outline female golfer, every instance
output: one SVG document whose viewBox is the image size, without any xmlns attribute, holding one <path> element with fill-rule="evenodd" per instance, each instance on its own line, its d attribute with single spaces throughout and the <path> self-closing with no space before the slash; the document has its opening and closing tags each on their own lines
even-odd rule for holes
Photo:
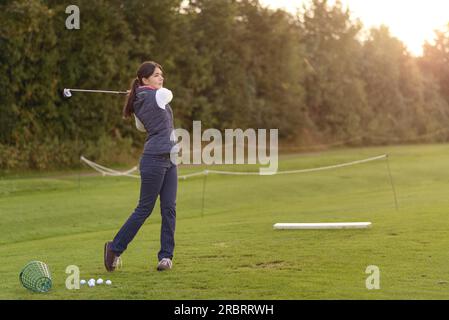
<svg viewBox="0 0 449 320">
<path fill-rule="evenodd" d="M 104 248 L 104 263 L 107 271 L 114 271 L 121 255 L 135 236 L 142 225 L 152 212 L 159 194 L 162 219 L 160 242 L 161 247 L 158 253 L 158 261 L 157 270 L 161 271 L 171 269 L 175 243 L 174 239 L 176 216 L 177 170 L 176 164 L 171 161 L 171 152 L 174 152 L 175 142 L 172 108 L 168 104 L 172 98 L 171 90 L 163 88 L 163 74 L 162 67 L 154 62 L 144 62 L 137 71 L 137 77 L 133 80 L 126 103 L 123 110 L 123 116 L 126 118 L 134 115 L 137 128 L 147 132 L 147 137 L 140 161 L 140 172 L 141 180 L 140 197 L 138 205 L 112 241 L 106 242 Z"/>
</svg>

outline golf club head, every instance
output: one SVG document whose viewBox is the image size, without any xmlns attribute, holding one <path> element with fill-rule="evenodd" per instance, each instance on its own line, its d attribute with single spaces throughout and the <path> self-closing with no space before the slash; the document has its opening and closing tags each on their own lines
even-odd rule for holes
<svg viewBox="0 0 449 320">
<path fill-rule="evenodd" d="M 69 98 L 73 97 L 72 96 L 72 94 L 70 90 L 71 89 L 66 89 L 66 87 L 63 91 L 63 96 L 68 99 Z"/>
</svg>

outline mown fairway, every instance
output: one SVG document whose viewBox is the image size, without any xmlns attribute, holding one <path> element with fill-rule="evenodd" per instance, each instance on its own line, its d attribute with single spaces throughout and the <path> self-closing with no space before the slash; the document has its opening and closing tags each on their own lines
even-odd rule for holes
<svg viewBox="0 0 449 320">
<path fill-rule="evenodd" d="M 398 198 L 399 212 L 395 207 L 386 161 L 382 160 L 336 170 L 302 174 L 271 176 L 219 176 L 197 177 L 179 181 L 175 259 L 173 270 L 161 273 L 156 271 L 160 223 L 159 203 L 124 255 L 122 269 L 110 274 L 103 267 L 103 243 L 112 238 L 136 205 L 139 192 L 139 180 L 125 177 L 78 176 L 69 172 L 56 175 L 17 177 L 5 177 L 0 180 L 0 249 L 1 299 L 445 299 L 449 298 L 449 145 L 431 145 L 350 149 L 309 154 L 284 155 L 280 160 L 280 171 L 332 165 L 388 153 Z M 19 284 L 18 273 L 29 260 L 41 260 L 47 263 L 52 271 L 54 286 L 48 294 L 30 293 Z M 272 225 L 277 222 L 345 222 L 350 221 L 372 221 L 373 227 L 367 230 L 309 231 L 274 231 Z M 81 271 L 81 279 L 100 278 L 112 280 L 113 286 L 82 287 L 78 290 L 67 290 L 65 285 L 67 265 L 77 265 Z M 369 264 L 380 267 L 380 290 L 367 290 L 365 269 Z M 256 169 L 248 166 L 221 166 L 227 170 L 244 171 Z M 180 167 L 179 174 L 199 171 L 205 167 Z M 202 213 L 202 189 L 206 181 L 204 208 Z"/>
</svg>

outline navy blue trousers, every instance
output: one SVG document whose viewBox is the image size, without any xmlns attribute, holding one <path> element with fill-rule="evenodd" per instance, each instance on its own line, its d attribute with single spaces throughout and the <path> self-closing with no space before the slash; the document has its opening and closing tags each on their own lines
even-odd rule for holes
<svg viewBox="0 0 449 320">
<path fill-rule="evenodd" d="M 114 238 L 111 248 L 117 255 L 122 254 L 133 239 L 145 221 L 152 212 L 158 196 L 160 195 L 160 201 L 162 221 L 161 227 L 160 242 L 161 247 L 158 256 L 159 261 L 164 258 L 173 258 L 173 253 L 175 244 L 174 237 L 176 221 L 176 199 L 178 179 L 177 174 L 177 166 L 171 162 L 169 154 L 165 155 L 142 155 L 140 162 L 140 168 L 141 182 L 140 197 L 138 205 Z"/>
</svg>

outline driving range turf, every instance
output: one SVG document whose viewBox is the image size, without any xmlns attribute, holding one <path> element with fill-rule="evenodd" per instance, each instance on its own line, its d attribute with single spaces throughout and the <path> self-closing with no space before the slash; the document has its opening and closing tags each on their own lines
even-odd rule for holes
<svg viewBox="0 0 449 320">
<path fill-rule="evenodd" d="M 160 227 L 159 203 L 123 256 L 123 268 L 108 274 L 103 267 L 103 243 L 112 238 L 137 204 L 140 180 L 126 177 L 103 177 L 99 175 L 78 175 L 73 173 L 36 175 L 4 176 L 0 179 L 0 275 L 0 299 L 449 299 L 449 145 L 440 144 L 350 149 L 280 156 L 279 170 L 305 169 L 331 165 L 387 154 L 399 205 L 397 211 L 386 159 L 333 170 L 298 174 L 269 176 L 233 176 L 209 175 L 178 181 L 176 245 L 173 269 L 167 272 L 156 272 Z M 48 264 L 52 273 L 53 286 L 50 292 L 42 294 L 29 292 L 20 285 L 18 276 L 22 267 L 31 260 L 41 260 Z M 279 222 L 352 222 L 372 221 L 372 228 L 363 230 L 301 230 L 283 231 L 273 230 L 273 224 Z M 82 287 L 78 290 L 66 290 L 66 268 L 69 264 L 80 267 L 81 279 L 100 278 L 113 280 L 111 286 Z M 369 265 L 378 266 L 380 271 L 380 290 L 368 290 L 365 285 L 368 276 L 365 272 Z M 258 170 L 254 165 L 213 166 L 238 171 Z M 180 166 L 179 175 L 204 170 L 204 166 Z"/>
</svg>

